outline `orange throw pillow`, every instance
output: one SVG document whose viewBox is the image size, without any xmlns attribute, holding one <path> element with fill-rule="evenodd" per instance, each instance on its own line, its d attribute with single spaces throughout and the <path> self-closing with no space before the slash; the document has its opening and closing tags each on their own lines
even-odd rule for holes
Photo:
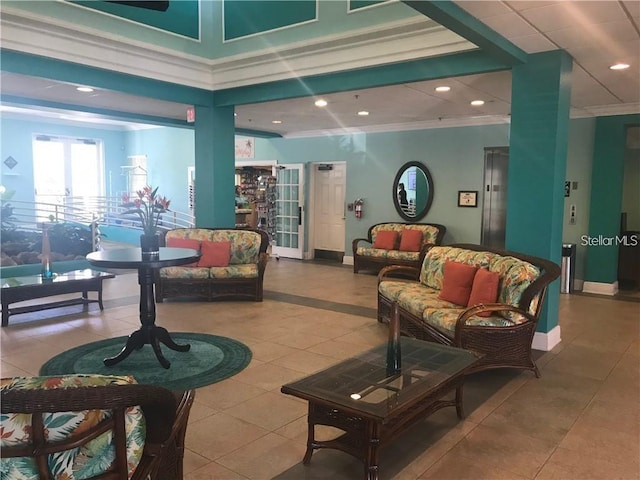
<svg viewBox="0 0 640 480">
<path fill-rule="evenodd" d="M 405 228 L 402 233 L 401 237 L 399 250 L 403 251 L 418 252 L 421 250 L 423 237 L 422 231 L 414 229 L 407 229 Z"/>
<path fill-rule="evenodd" d="M 199 251 L 200 249 L 200 241 L 195 239 L 179 238 L 171 237 L 166 239 L 167 247 L 182 248 L 186 248 L 193 249 Z M 194 267 L 197 266 L 198 261 L 188 264 L 182 266 Z"/>
<path fill-rule="evenodd" d="M 381 230 L 377 232 L 373 247 L 374 248 L 391 250 L 396 248 L 396 245 L 398 236 L 398 232 L 390 230 Z"/>
<path fill-rule="evenodd" d="M 231 250 L 231 242 L 227 241 L 218 242 L 208 241 L 203 241 L 201 245 L 202 256 L 198 263 L 198 267 L 225 267 L 229 265 Z"/>
<path fill-rule="evenodd" d="M 474 278 L 470 296 L 468 302 L 467 306 L 471 307 L 480 304 L 494 303 L 497 301 L 500 278 L 498 272 L 491 272 L 485 269 L 479 269 Z M 492 312 L 489 311 L 476 314 L 479 316 L 486 317 L 490 317 Z"/>
<path fill-rule="evenodd" d="M 442 289 L 438 297 L 443 300 L 462 306 L 467 306 L 471 292 L 474 278 L 478 269 L 474 266 L 456 262 L 446 261 L 444 265 L 443 284 Z"/>
</svg>

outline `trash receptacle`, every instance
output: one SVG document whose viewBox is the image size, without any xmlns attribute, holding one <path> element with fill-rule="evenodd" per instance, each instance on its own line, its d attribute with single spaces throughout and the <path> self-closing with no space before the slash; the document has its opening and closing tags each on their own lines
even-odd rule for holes
<svg viewBox="0 0 640 480">
<path fill-rule="evenodd" d="M 575 266 L 576 244 L 567 243 L 563 243 L 562 248 L 561 277 L 561 286 L 560 293 L 570 293 L 573 291 L 573 287 L 575 275 Z"/>
</svg>

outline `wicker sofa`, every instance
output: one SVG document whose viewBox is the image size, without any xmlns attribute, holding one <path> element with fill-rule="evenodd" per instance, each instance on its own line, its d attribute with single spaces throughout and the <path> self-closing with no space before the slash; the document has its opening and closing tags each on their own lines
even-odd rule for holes
<svg viewBox="0 0 640 480">
<path fill-rule="evenodd" d="M 361 269 L 369 269 L 378 271 L 383 267 L 390 265 L 402 265 L 420 268 L 425 254 L 428 248 L 433 245 L 440 245 L 446 232 L 446 227 L 438 224 L 420 223 L 387 222 L 372 225 L 368 231 L 367 238 L 357 238 L 352 241 L 354 273 L 358 273 Z M 418 230 L 422 232 L 422 241 L 417 251 L 401 250 L 402 234 L 406 230 Z M 379 233 L 385 231 L 397 232 L 398 238 L 394 248 L 376 248 L 376 241 Z"/>
<path fill-rule="evenodd" d="M 484 355 L 482 361 L 475 367 L 474 371 L 505 367 L 532 370 L 538 378 L 539 371 L 532 357 L 531 346 L 548 285 L 560 275 L 560 267 L 551 261 L 514 252 L 496 249 L 480 245 L 461 244 L 448 246 L 433 246 L 427 251 L 421 268 L 396 266 L 385 267 L 378 274 L 378 321 L 385 322 L 389 321 L 395 301 L 399 308 L 401 333 L 405 335 L 476 351 Z M 441 299 L 447 262 L 472 266 L 485 271 L 482 275 L 494 275 L 497 300 L 490 303 L 477 303 L 472 301 L 466 306 Z M 397 278 L 398 272 L 407 277 L 411 276 L 411 280 Z"/>
<path fill-rule="evenodd" d="M 268 258 L 267 249 L 270 242 L 267 233 L 261 230 L 233 228 L 228 229 L 212 228 L 180 228 L 169 230 L 164 237 L 167 246 L 181 247 L 199 249 L 203 255 L 199 262 L 194 265 L 167 267 L 157 270 L 155 281 L 156 301 L 161 302 L 166 298 L 187 296 L 203 298 L 207 300 L 224 299 L 250 299 L 256 301 L 263 301 L 263 278 Z M 215 251 L 222 246 L 226 249 L 226 262 L 207 261 L 209 251 Z"/>
</svg>

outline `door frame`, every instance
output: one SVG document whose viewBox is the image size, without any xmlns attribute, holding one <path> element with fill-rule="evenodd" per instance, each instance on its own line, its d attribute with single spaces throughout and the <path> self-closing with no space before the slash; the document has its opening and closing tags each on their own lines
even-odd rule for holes
<svg viewBox="0 0 640 480">
<path fill-rule="evenodd" d="M 325 165 L 329 164 L 333 165 L 338 164 L 344 164 L 345 166 L 345 223 L 345 238 L 343 239 L 345 252 L 343 259 L 343 264 L 348 252 L 346 250 L 346 194 L 347 174 L 346 161 L 316 161 L 308 163 L 310 171 L 308 176 L 309 180 L 309 194 L 307 203 L 308 221 L 307 249 L 304 253 L 304 259 L 310 260 L 314 258 L 315 244 L 315 228 L 316 206 L 314 201 L 315 197 L 315 186 L 317 167 L 319 165 Z"/>
</svg>

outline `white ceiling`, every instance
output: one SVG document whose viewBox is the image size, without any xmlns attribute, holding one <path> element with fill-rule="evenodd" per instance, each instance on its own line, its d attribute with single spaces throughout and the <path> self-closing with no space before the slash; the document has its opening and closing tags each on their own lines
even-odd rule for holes
<svg viewBox="0 0 640 480">
<path fill-rule="evenodd" d="M 571 112 L 572 117 L 635 113 L 640 112 L 640 1 L 537 1 L 460 1 L 456 3 L 527 53 L 564 49 L 574 58 L 572 79 Z M 320 108 L 313 106 L 314 98 L 301 98 L 236 107 L 236 127 L 272 132 L 288 137 L 359 131 L 390 131 L 441 126 L 506 122 L 510 111 L 511 77 L 509 72 L 492 73 L 332 94 L 323 96 L 328 102 L 328 107 Z M 2 94 L 68 104 L 184 120 L 188 105 L 159 101 L 101 90 L 81 96 L 73 85 L 3 72 L 0 78 L 0 87 Z M 42 115 L 73 118 L 71 113 L 49 108 L 40 110 Z M 611 71 L 608 66 L 620 62 L 630 64 L 629 70 Z M 84 113 L 80 121 L 103 122 L 100 116 Z M 435 87 L 443 84 L 450 86 L 451 92 L 435 93 Z M 472 107 L 469 102 L 475 99 L 485 100 L 484 106 Z M 112 117 L 110 124 L 130 125 Z M 369 111 L 369 116 L 358 116 L 357 111 Z"/>
</svg>

